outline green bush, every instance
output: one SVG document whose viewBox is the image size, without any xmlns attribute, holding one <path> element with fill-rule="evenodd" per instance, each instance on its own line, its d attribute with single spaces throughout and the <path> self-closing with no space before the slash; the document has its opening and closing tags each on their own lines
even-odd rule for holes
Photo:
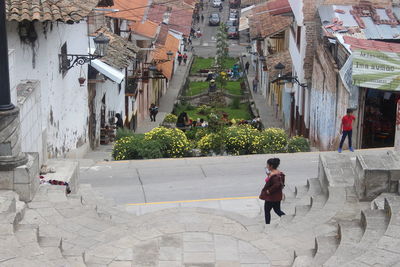
<svg viewBox="0 0 400 267">
<path fill-rule="evenodd" d="M 163 157 L 171 157 L 175 158 L 189 155 L 190 145 L 188 140 L 185 134 L 180 130 L 176 128 L 169 129 L 164 127 L 157 127 L 149 132 L 145 133 L 145 139 L 146 141 L 150 140 L 154 140 L 160 142 L 163 150 Z"/>
<path fill-rule="evenodd" d="M 310 150 L 309 140 L 301 136 L 295 136 L 291 138 L 288 143 L 287 150 L 289 153 L 302 152 L 309 152 Z"/>
<path fill-rule="evenodd" d="M 261 139 L 260 132 L 251 126 L 249 125 L 239 125 L 237 126 L 232 126 L 226 129 L 226 135 L 224 138 L 225 147 L 227 152 L 234 155 L 240 155 L 260 153 L 260 149 Z"/>
<path fill-rule="evenodd" d="M 125 128 L 118 128 L 116 132 L 116 136 L 115 140 L 118 140 L 124 137 L 131 136 L 135 135 L 135 133 L 129 129 Z"/>
<path fill-rule="evenodd" d="M 288 142 L 288 137 L 284 129 L 276 128 L 267 128 L 261 132 L 261 148 L 263 153 L 285 153 Z"/>
<path fill-rule="evenodd" d="M 167 123 L 176 123 L 177 121 L 177 116 L 171 113 L 170 113 L 166 115 L 164 119 L 164 122 Z"/>
<path fill-rule="evenodd" d="M 162 151 L 162 144 L 157 141 L 148 141 L 144 140 L 144 135 L 132 135 L 130 136 L 123 137 L 116 141 L 114 145 L 112 155 L 115 160 L 120 160 L 143 159 L 160 158 L 163 156 Z"/>
<path fill-rule="evenodd" d="M 207 134 L 200 139 L 197 144 L 197 147 L 201 150 L 202 154 L 206 155 L 212 152 L 216 153 L 217 154 L 222 154 L 224 150 L 224 140 L 223 136 L 219 133 L 209 133 L 211 134 Z"/>
</svg>

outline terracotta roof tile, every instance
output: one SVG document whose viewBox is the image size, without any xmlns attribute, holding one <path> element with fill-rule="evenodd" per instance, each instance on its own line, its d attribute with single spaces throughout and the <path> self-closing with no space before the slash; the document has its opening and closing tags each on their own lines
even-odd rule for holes
<svg viewBox="0 0 400 267">
<path fill-rule="evenodd" d="M 156 44 L 161 45 L 165 45 L 168 34 L 169 29 L 167 25 L 163 24 L 161 24 L 160 30 L 158 35 L 157 37 Z"/>
<path fill-rule="evenodd" d="M 254 15 L 249 19 L 250 31 L 250 35 L 252 39 L 259 37 L 263 37 L 264 38 L 280 32 L 290 26 L 292 19 L 291 17 L 283 16 L 274 16 L 268 13 L 261 13 L 263 14 Z"/>
<path fill-rule="evenodd" d="M 264 12 L 268 13 L 272 15 L 280 15 L 282 14 L 292 12 L 291 7 L 288 1 L 289 0 L 275 0 L 271 1 L 268 1 L 258 5 L 253 9 L 253 14 Z"/>
<path fill-rule="evenodd" d="M 161 45 L 156 46 L 156 48 L 153 52 L 153 58 L 156 59 L 166 59 L 168 58 L 167 53 L 169 51 L 173 52 L 173 54 L 172 58 L 175 58 L 177 52 L 179 48 L 179 40 L 172 35 L 168 33 L 166 40 L 165 45 L 161 46 Z M 171 79 L 173 71 L 174 64 L 173 60 L 160 64 L 157 65 L 158 70 L 162 72 L 164 76 L 168 78 L 169 79 Z"/>
<path fill-rule="evenodd" d="M 124 19 L 132 21 L 141 21 L 144 15 L 148 5 L 148 0 L 114 0 L 114 5 L 110 8 L 120 10 L 119 12 L 109 13 L 106 15 L 109 17 Z"/>
<path fill-rule="evenodd" d="M 149 20 L 147 20 L 143 22 L 134 22 L 130 24 L 130 29 L 136 34 L 137 34 L 150 38 L 155 38 L 157 34 L 159 26 L 159 24 L 151 21 Z"/>
<path fill-rule="evenodd" d="M 266 61 L 267 66 L 269 74 L 272 80 L 278 77 L 279 71 L 274 68 L 279 62 L 285 65 L 285 70 L 291 70 L 292 68 L 292 62 L 290 54 L 288 50 L 282 52 L 280 52 L 267 56 Z"/>
<path fill-rule="evenodd" d="M 57 1 L 53 0 L 5 0 L 6 8 L 6 16 L 8 21 L 21 21 L 25 20 L 32 21 L 61 21 L 67 23 L 78 22 L 84 19 L 98 4 L 99 0 L 61 0 Z"/>
<path fill-rule="evenodd" d="M 110 42 L 108 47 L 106 56 L 102 57 L 100 60 L 109 65 L 114 67 L 118 69 L 122 69 L 128 67 L 132 63 L 132 59 L 136 57 L 136 54 L 139 50 L 139 48 L 131 42 L 118 35 L 114 34 L 110 32 L 105 28 L 101 28 L 95 32 L 98 33 L 102 33 L 109 38 L 110 38 Z"/>
<path fill-rule="evenodd" d="M 169 28 L 175 30 L 184 34 L 185 35 L 189 35 L 192 22 L 193 9 L 187 8 L 189 9 L 184 9 L 172 7 L 170 11 L 169 19 L 167 24 Z M 162 23 L 164 19 L 164 14 L 168 13 L 168 7 L 159 5 L 153 5 L 148 12 L 148 19 L 149 19 L 155 22 Z"/>
<path fill-rule="evenodd" d="M 380 41 L 371 40 L 359 39 L 353 37 L 347 36 L 343 36 L 344 40 L 346 44 L 350 45 L 351 49 L 363 49 L 367 50 L 380 51 L 393 52 L 400 53 L 400 44 L 398 43 L 391 43 Z"/>
</svg>

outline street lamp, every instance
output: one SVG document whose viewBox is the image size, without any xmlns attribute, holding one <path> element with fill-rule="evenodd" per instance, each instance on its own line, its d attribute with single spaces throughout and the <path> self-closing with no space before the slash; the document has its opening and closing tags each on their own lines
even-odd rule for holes
<svg viewBox="0 0 400 267">
<path fill-rule="evenodd" d="M 286 83 L 291 83 L 295 82 L 296 83 L 300 86 L 304 88 L 308 88 L 307 84 L 305 83 L 300 83 L 300 82 L 297 77 L 298 76 L 283 75 L 282 73 L 285 68 L 285 64 L 284 66 L 280 61 L 278 64 L 273 67 L 277 70 L 279 70 L 279 73 L 277 78 L 271 81 L 271 83 L 283 81 L 281 82 Z"/>
<path fill-rule="evenodd" d="M 171 60 L 172 55 L 173 57 L 173 52 L 169 50 L 166 54 L 167 54 L 168 61 L 169 60 Z"/>
<path fill-rule="evenodd" d="M 95 44 L 95 53 L 93 54 L 84 55 L 74 54 L 69 54 L 63 53 L 59 54 L 59 65 L 60 71 L 66 71 L 78 65 L 83 65 L 90 62 L 92 60 L 100 58 L 105 56 L 107 51 L 108 45 L 110 41 L 111 40 L 102 33 L 101 33 L 93 39 L 93 40 Z"/>
</svg>

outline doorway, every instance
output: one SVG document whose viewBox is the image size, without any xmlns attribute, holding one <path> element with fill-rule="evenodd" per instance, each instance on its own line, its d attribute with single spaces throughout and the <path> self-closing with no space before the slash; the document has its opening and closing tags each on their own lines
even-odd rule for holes
<svg viewBox="0 0 400 267">
<path fill-rule="evenodd" d="M 390 147 L 394 146 L 397 102 L 400 97 L 400 92 L 394 91 L 386 91 L 366 88 L 363 116 L 362 141 L 362 148 L 369 148 Z"/>
</svg>

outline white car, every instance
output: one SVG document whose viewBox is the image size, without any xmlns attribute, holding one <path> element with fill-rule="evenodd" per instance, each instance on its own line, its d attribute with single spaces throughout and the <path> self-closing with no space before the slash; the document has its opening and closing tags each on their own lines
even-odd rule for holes
<svg viewBox="0 0 400 267">
<path fill-rule="evenodd" d="M 221 6 L 222 4 L 221 0 L 213 0 L 212 6 L 214 7 L 218 7 L 217 8 Z"/>
</svg>

